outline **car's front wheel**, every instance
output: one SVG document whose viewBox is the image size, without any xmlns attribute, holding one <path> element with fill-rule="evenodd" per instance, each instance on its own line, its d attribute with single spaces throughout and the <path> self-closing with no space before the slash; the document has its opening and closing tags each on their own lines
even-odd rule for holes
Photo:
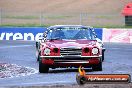
<svg viewBox="0 0 132 88">
<path fill-rule="evenodd" d="M 39 62 L 39 72 L 42 73 L 48 73 L 49 69 L 48 65 L 43 64 L 40 60 Z"/>
<path fill-rule="evenodd" d="M 92 68 L 93 71 L 102 71 L 102 59 L 101 57 L 100 63 L 96 65 L 95 64 Z"/>
</svg>

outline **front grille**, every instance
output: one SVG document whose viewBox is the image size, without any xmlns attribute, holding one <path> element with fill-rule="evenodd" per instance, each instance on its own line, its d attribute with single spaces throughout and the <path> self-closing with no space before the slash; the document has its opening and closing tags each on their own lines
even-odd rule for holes
<svg viewBox="0 0 132 88">
<path fill-rule="evenodd" d="M 77 55 L 81 55 L 82 51 L 82 49 L 80 48 L 61 48 L 60 53 L 62 56 L 70 56 L 71 55 L 72 56 Z"/>
</svg>

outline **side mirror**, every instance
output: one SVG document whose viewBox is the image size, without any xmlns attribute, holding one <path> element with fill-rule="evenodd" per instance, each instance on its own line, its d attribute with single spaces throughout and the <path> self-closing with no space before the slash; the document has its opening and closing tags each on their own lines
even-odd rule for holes
<svg viewBox="0 0 132 88">
<path fill-rule="evenodd" d="M 46 30 L 43 34 L 43 38 L 41 40 L 42 43 L 46 42 L 47 38 L 46 40 L 47 35 L 47 31 Z"/>
<path fill-rule="evenodd" d="M 46 38 L 47 36 L 47 32 L 44 32 L 43 37 Z"/>
</svg>

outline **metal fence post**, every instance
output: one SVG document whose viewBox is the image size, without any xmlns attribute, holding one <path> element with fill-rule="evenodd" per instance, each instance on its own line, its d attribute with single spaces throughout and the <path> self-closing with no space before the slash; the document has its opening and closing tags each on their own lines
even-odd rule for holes
<svg viewBox="0 0 132 88">
<path fill-rule="evenodd" d="M 44 13 L 40 12 L 40 26 L 42 26 L 43 22 L 43 14 Z"/>
<path fill-rule="evenodd" d="M 2 25 L 2 9 L 0 9 L 0 25 Z"/>
<path fill-rule="evenodd" d="M 82 13 L 80 13 L 80 25 L 82 25 Z"/>
<path fill-rule="evenodd" d="M 126 21 L 125 16 L 123 17 L 122 15 L 123 19 L 123 26 L 126 26 L 125 19 Z"/>
</svg>

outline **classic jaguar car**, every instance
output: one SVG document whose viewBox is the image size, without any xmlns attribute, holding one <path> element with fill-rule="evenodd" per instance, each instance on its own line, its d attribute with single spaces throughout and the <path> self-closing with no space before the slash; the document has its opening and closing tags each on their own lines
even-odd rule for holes
<svg viewBox="0 0 132 88">
<path fill-rule="evenodd" d="M 77 25 L 60 25 L 56 26 L 52 26 L 48 28 L 46 32 L 44 32 L 44 34 L 43 38 L 37 47 L 37 59 L 39 62 L 39 72 L 42 73 L 47 73 L 49 70 L 49 68 L 53 68 L 53 69 L 57 68 L 61 68 L 74 67 L 78 68 L 80 65 L 87 68 L 91 66 L 94 71 L 102 71 L 102 55 L 104 55 L 104 51 L 102 42 L 97 39 L 97 35 L 95 33 L 93 28 L 85 26 Z"/>
</svg>

